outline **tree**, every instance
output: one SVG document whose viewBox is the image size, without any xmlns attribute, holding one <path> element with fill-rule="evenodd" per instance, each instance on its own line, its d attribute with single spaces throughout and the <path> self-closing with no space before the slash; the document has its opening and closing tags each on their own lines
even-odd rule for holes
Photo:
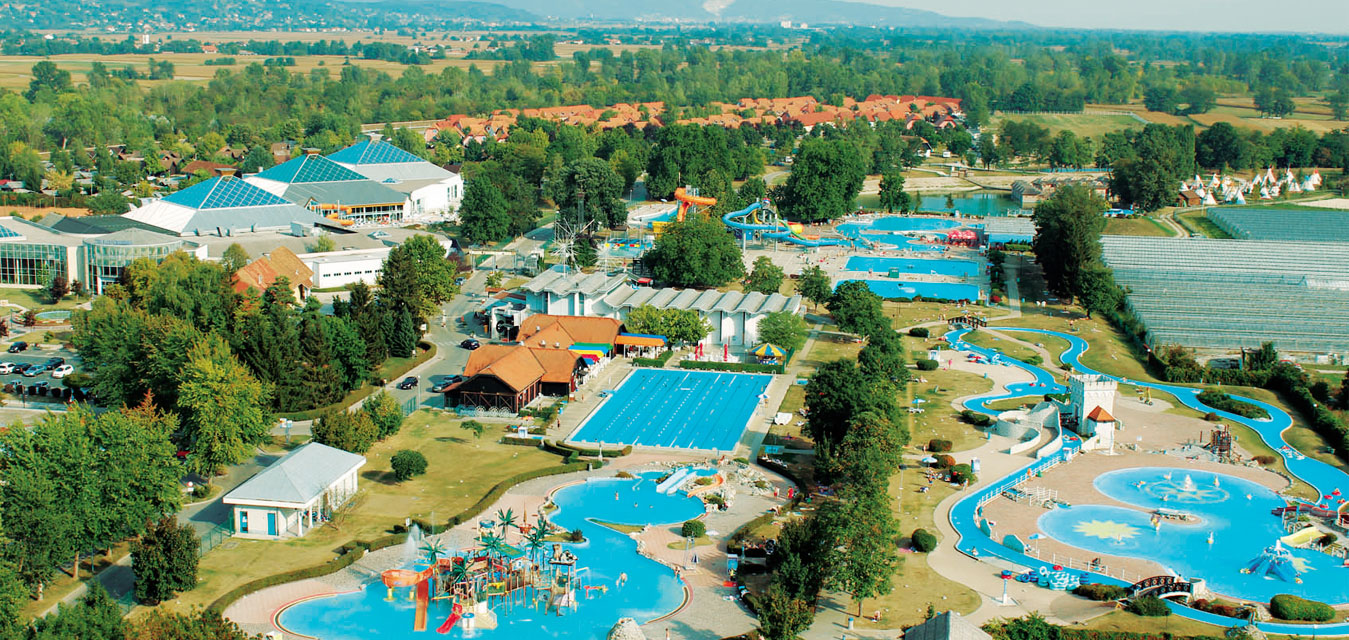
<svg viewBox="0 0 1349 640">
<path fill-rule="evenodd" d="M 344 368 L 335 358 L 325 331 L 325 317 L 320 314 L 318 301 L 312 298 L 301 315 L 299 327 L 298 342 L 300 354 L 298 373 L 301 383 L 297 391 L 303 394 L 302 406 L 309 408 L 329 405 L 339 400 L 345 391 L 344 378 Z M 344 352 L 358 351 L 363 360 L 363 347 L 358 345 L 346 345 Z M 364 376 L 356 375 L 358 385 Z M 334 319 L 334 323 L 344 323 L 344 321 Z M 342 331 L 334 326 L 334 333 Z"/>
<path fill-rule="evenodd" d="M 1002 160 L 1000 149 L 996 143 L 994 136 L 991 132 L 981 134 L 975 148 L 978 154 L 979 158 L 985 169 L 1001 164 Z"/>
<path fill-rule="evenodd" d="M 711 332 L 712 327 L 696 309 L 658 308 L 647 304 L 632 309 L 624 323 L 628 331 L 638 333 L 664 336 L 672 344 L 689 344 L 699 342 Z"/>
<path fill-rule="evenodd" d="M 500 190 L 486 180 L 475 180 L 468 181 L 459 213 L 460 217 L 459 232 L 464 242 L 469 245 L 490 244 L 506 239 L 510 236 L 511 223 L 507 200 Z"/>
<path fill-rule="evenodd" d="M 862 490 L 847 484 L 838 499 L 823 504 L 819 515 L 823 522 L 821 526 L 832 533 L 831 537 L 838 543 L 835 552 L 837 556 L 831 565 L 834 569 L 827 578 L 826 585 L 849 593 L 857 604 L 860 617 L 864 599 L 888 593 L 892 590 L 892 578 L 897 565 L 897 559 L 894 552 L 898 529 L 891 511 L 888 495 L 882 483 L 880 491 Z"/>
<path fill-rule="evenodd" d="M 383 439 L 395 434 L 400 430 L 404 419 L 403 411 L 397 400 L 388 392 L 381 390 L 365 400 L 361 407 L 361 411 L 367 414 L 376 428 L 377 438 Z"/>
<path fill-rule="evenodd" d="M 626 219 L 626 208 L 621 198 L 624 188 L 624 181 L 605 160 L 593 157 L 584 157 L 568 163 L 557 178 L 549 182 L 548 194 L 558 206 L 560 216 L 578 226 L 593 221 L 602 226 L 615 227 L 623 224 Z"/>
<path fill-rule="evenodd" d="M 275 158 L 269 149 L 262 145 L 256 145 L 251 147 L 241 161 L 239 167 L 240 171 L 246 173 L 255 173 L 269 168 L 275 164 Z"/>
<path fill-rule="evenodd" d="M 125 640 L 126 624 L 120 608 L 99 581 L 92 580 L 87 583 L 87 592 L 73 605 L 61 604 L 57 613 L 35 619 L 26 637 L 31 640 L 58 640 L 77 637 L 81 640 Z"/>
<path fill-rule="evenodd" d="M 30 600 L 30 591 L 19 578 L 11 562 L 3 559 L 0 563 L 0 637 L 7 638 L 18 638 L 25 622 L 22 610 L 24 604 Z"/>
<path fill-rule="evenodd" d="M 1274 89 L 1266 87 L 1256 92 L 1254 99 L 1256 109 L 1267 116 L 1281 118 L 1292 114 L 1296 110 L 1296 105 L 1288 91 L 1282 88 Z"/>
<path fill-rule="evenodd" d="M 378 440 L 378 431 L 370 416 L 364 412 L 328 411 L 311 426 L 314 441 L 350 452 L 359 454 L 367 451 Z"/>
<path fill-rule="evenodd" d="M 193 589 L 197 584 L 197 569 L 200 545 L 193 528 L 189 525 L 180 525 L 175 516 L 166 516 L 151 527 L 137 540 L 133 542 L 131 551 L 132 565 L 136 580 L 135 587 L 135 597 L 140 604 L 154 606 L 165 600 L 171 599 L 176 593 Z"/>
<path fill-rule="evenodd" d="M 898 210 L 902 212 L 910 209 L 912 205 L 912 197 L 904 189 L 905 181 L 901 172 L 893 171 L 882 175 L 879 187 L 879 199 L 881 208 L 885 209 L 888 214 Z"/>
<path fill-rule="evenodd" d="M 893 332 L 881 332 L 872 336 L 868 344 L 862 348 L 858 355 L 858 364 L 862 372 L 869 376 L 880 379 L 902 384 L 908 380 L 907 368 L 902 339 Z"/>
<path fill-rule="evenodd" d="M 796 284 L 797 292 L 816 306 L 820 304 L 829 302 L 833 296 L 833 290 L 831 281 L 827 274 L 817 265 L 813 265 L 803 270 Z"/>
<path fill-rule="evenodd" d="M 337 250 L 337 246 L 336 242 L 330 234 L 324 234 L 316 237 L 313 242 L 308 245 L 308 250 L 312 253 L 319 253 L 332 252 Z"/>
<path fill-rule="evenodd" d="M 55 63 L 49 60 L 43 60 L 34 64 L 30 71 L 31 79 L 25 97 L 31 102 L 36 101 L 37 95 L 45 89 L 58 94 L 71 90 L 72 86 L 70 72 L 59 68 Z"/>
<path fill-rule="evenodd" d="M 1049 161 L 1051 167 L 1068 167 L 1080 169 L 1092 160 L 1093 155 L 1089 141 L 1080 138 L 1070 130 L 1063 130 L 1056 135 L 1050 144 Z"/>
<path fill-rule="evenodd" d="M 849 281 L 839 285 L 826 305 L 840 330 L 861 335 L 872 335 L 884 330 L 889 330 L 890 323 L 882 311 L 882 299 L 876 294 L 863 281 Z"/>
<path fill-rule="evenodd" d="M 427 459 L 418 451 L 404 449 L 397 452 L 391 459 L 391 466 L 395 479 L 400 482 L 405 481 L 416 475 L 423 475 L 427 469 Z"/>
<path fill-rule="evenodd" d="M 397 358 L 410 358 L 415 354 L 416 342 L 418 338 L 418 333 L 413 316 L 407 308 L 401 308 L 385 317 L 391 318 L 391 323 L 386 338 L 389 349 L 389 356 Z"/>
<path fill-rule="evenodd" d="M 786 311 L 768 313 L 760 322 L 758 329 L 758 336 L 761 343 L 772 344 L 786 350 L 800 349 L 805 343 L 809 330 L 804 318 L 794 313 Z"/>
<path fill-rule="evenodd" d="M 1098 263 L 1087 266 L 1079 278 L 1079 296 L 1089 318 L 1093 312 L 1100 314 L 1104 314 L 1117 310 L 1123 298 L 1123 292 L 1116 284 L 1110 269 Z"/>
<path fill-rule="evenodd" d="M 147 613 L 128 623 L 125 640 L 254 640 L 255 637 L 244 632 L 233 622 L 222 618 L 219 613 L 206 609 L 187 614 L 170 613 L 160 609 L 152 609 Z"/>
<path fill-rule="evenodd" d="M 740 250 L 721 222 L 695 217 L 668 226 L 656 241 L 655 245 L 643 258 L 656 278 L 677 287 L 707 288 L 720 286 L 744 276 L 744 269 Z"/>
<path fill-rule="evenodd" d="M 479 439 L 486 432 L 486 426 L 481 423 L 474 420 L 466 420 L 460 424 L 460 428 L 473 433 L 475 439 Z"/>
<path fill-rule="evenodd" d="M 1343 121 L 1349 118 L 1349 86 L 1342 88 L 1326 97 L 1326 103 L 1332 113 L 1333 118 L 1338 121 Z"/>
<path fill-rule="evenodd" d="M 1180 92 L 1179 100 L 1186 105 L 1182 113 L 1187 115 L 1204 114 L 1216 107 L 1216 92 L 1204 82 L 1196 81 L 1190 84 Z"/>
<path fill-rule="evenodd" d="M 183 412 L 183 438 L 190 453 L 187 460 L 188 468 L 209 478 L 220 468 L 237 463 L 251 456 L 256 445 L 266 438 L 274 419 L 268 408 L 270 401 L 270 391 L 267 385 L 257 380 L 230 351 L 229 346 L 219 336 L 209 335 L 198 341 L 188 352 L 188 358 L 181 373 L 178 403 Z"/>
<path fill-rule="evenodd" d="M 69 284 L 65 276 L 59 275 L 55 275 L 52 279 L 48 287 L 47 291 L 53 303 L 59 303 L 64 297 L 70 293 L 70 289 Z"/>
<path fill-rule="evenodd" d="M 104 190 L 98 194 L 85 200 L 85 205 L 93 214 L 119 215 L 125 213 L 129 210 L 129 200 L 119 192 L 114 190 Z"/>
<path fill-rule="evenodd" d="M 385 261 L 380 274 L 381 298 L 387 300 L 392 309 L 406 309 L 417 319 L 424 320 L 435 315 L 440 306 L 451 299 L 459 290 L 454 283 L 456 275 L 454 267 L 446 257 L 448 252 L 433 235 L 417 234 L 393 249 Z M 419 338 L 420 333 L 414 324 L 412 329 Z"/>
<path fill-rule="evenodd" d="M 782 268 L 778 266 L 768 256 L 760 256 L 754 261 L 752 270 L 745 286 L 746 291 L 760 292 L 767 295 L 778 292 L 785 277 L 785 273 Z"/>
<path fill-rule="evenodd" d="M 805 601 L 789 596 L 778 582 L 773 582 L 758 602 L 760 634 L 765 640 L 794 640 L 811 625 L 814 619 L 813 607 Z"/>
<path fill-rule="evenodd" d="M 1050 197 L 1037 205 L 1033 217 L 1037 230 L 1032 246 L 1038 263 L 1042 266 L 1048 290 L 1059 296 L 1070 298 L 1081 296 L 1085 290 L 1083 276 L 1089 268 L 1099 263 L 1101 252 L 1099 237 L 1105 227 L 1106 221 L 1102 214 L 1108 207 L 1106 202 L 1087 188 L 1073 185 L 1059 189 Z"/>
<path fill-rule="evenodd" d="M 371 377 L 373 366 L 367 355 L 367 346 L 359 333 L 356 323 L 346 318 L 324 315 L 319 317 L 324 338 L 330 351 L 333 365 L 340 377 L 342 392 L 356 390 Z"/>
<path fill-rule="evenodd" d="M 1196 160 L 1199 166 L 1220 170 L 1230 167 L 1237 168 L 1244 164 L 1245 147 L 1248 143 L 1240 136 L 1234 126 L 1227 122 L 1217 122 L 1196 136 Z"/>
<path fill-rule="evenodd" d="M 229 245 L 222 254 L 221 263 L 227 273 L 233 274 L 248 264 L 251 260 L 250 256 L 244 248 L 236 242 Z"/>
<path fill-rule="evenodd" d="M 1144 92 L 1143 102 L 1146 109 L 1150 111 L 1168 113 L 1178 113 L 1181 99 L 1179 92 L 1174 85 L 1168 84 L 1163 85 L 1159 84 L 1147 88 Z"/>
<path fill-rule="evenodd" d="M 808 416 L 806 430 L 816 444 L 816 472 L 823 482 L 827 482 L 840 472 L 839 459 L 847 435 L 855 418 L 871 412 L 869 419 L 877 422 L 885 421 L 892 425 L 896 423 L 895 387 L 889 383 L 872 378 L 861 372 L 852 360 L 841 359 L 824 363 L 815 371 L 805 389 Z"/>
<path fill-rule="evenodd" d="M 816 139 L 803 142 L 786 183 L 774 190 L 774 197 L 783 213 L 791 219 L 804 222 L 819 222 L 831 220 L 844 216 L 854 208 L 854 202 L 862 187 L 867 167 L 860 150 L 852 141 L 840 139 Z"/>
</svg>

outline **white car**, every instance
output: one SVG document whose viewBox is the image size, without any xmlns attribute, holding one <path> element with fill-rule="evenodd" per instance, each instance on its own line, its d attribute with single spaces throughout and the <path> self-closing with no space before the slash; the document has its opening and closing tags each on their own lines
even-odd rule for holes
<svg viewBox="0 0 1349 640">
<path fill-rule="evenodd" d="M 51 377 L 55 379 L 60 379 L 65 377 L 74 372 L 73 366 L 67 364 L 63 364 L 54 369 L 51 374 Z"/>
<path fill-rule="evenodd" d="M 0 374 L 9 374 L 13 372 L 15 368 L 15 364 L 10 362 L 0 362 Z"/>
</svg>

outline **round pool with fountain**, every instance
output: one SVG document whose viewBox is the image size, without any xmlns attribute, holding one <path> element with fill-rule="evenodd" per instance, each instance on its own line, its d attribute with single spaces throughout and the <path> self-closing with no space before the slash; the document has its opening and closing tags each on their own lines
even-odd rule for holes
<svg viewBox="0 0 1349 640">
<path fill-rule="evenodd" d="M 1194 470 L 1148 467 L 1111 471 L 1097 476 L 1092 484 L 1101 494 L 1130 506 L 1083 504 L 1048 511 L 1038 518 L 1039 529 L 1050 538 L 1092 553 L 1148 560 L 1186 578 L 1204 578 L 1210 590 L 1220 594 L 1253 601 L 1267 601 L 1276 594 L 1289 593 L 1332 604 L 1349 603 L 1349 570 L 1342 559 L 1308 549 L 1288 549 L 1296 576 L 1263 570 L 1258 560 L 1287 533 L 1272 511 L 1287 504 L 1276 493 L 1258 483 L 1224 474 Z M 1156 517 L 1158 513 L 1188 518 Z"/>
<path fill-rule="evenodd" d="M 39 320 L 52 321 L 62 321 L 69 320 L 72 314 L 71 310 L 49 310 L 36 313 L 35 315 Z"/>
<path fill-rule="evenodd" d="M 678 491 L 669 494 L 658 490 L 658 481 L 667 472 L 653 471 L 630 478 L 596 478 L 558 490 L 551 499 L 558 508 L 548 517 L 553 524 L 567 530 L 582 529 L 586 542 L 561 544 L 578 558 L 576 576 L 579 585 L 576 606 L 559 615 L 539 599 L 525 598 L 511 600 L 489 597 L 488 603 L 497 620 L 497 628 L 465 630 L 463 623 L 452 626 L 449 637 L 498 638 L 602 638 L 619 618 L 632 617 L 642 624 L 678 610 L 686 599 L 684 585 L 671 568 L 637 553 L 636 541 L 601 523 L 638 526 L 676 524 L 699 516 L 705 511 L 701 500 Z M 276 617 L 278 625 L 287 631 L 328 640 L 357 640 L 408 637 L 414 629 L 415 602 L 404 594 L 392 598 L 382 581 L 376 579 L 359 591 L 302 601 L 283 609 Z M 427 609 L 428 629 L 433 631 L 454 612 L 448 600 L 432 600 Z M 697 469 L 693 476 L 713 474 L 713 469 Z M 511 535 L 508 544 L 519 545 L 523 542 Z M 409 569 L 421 569 L 413 562 Z"/>
</svg>

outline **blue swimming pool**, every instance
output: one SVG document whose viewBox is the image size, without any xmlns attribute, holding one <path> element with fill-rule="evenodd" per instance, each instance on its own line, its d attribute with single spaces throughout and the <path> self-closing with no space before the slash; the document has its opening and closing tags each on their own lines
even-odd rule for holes
<svg viewBox="0 0 1349 640">
<path fill-rule="evenodd" d="M 866 283 L 873 292 L 884 298 L 911 299 L 918 295 L 926 299 L 935 299 L 956 301 L 963 300 L 980 300 L 980 288 L 976 285 L 957 283 L 914 282 L 890 280 L 858 280 Z M 852 280 L 844 280 L 838 283 L 839 285 Z"/>
<path fill-rule="evenodd" d="M 579 442 L 728 451 L 735 448 L 771 379 L 770 375 L 678 370 L 639 369 L 632 372 L 589 417 L 572 436 L 571 440 Z"/>
<path fill-rule="evenodd" d="M 568 530 L 580 528 L 588 542 L 564 545 L 578 556 L 578 577 L 583 584 L 608 587 L 606 592 L 586 590 L 591 596 L 581 599 L 576 609 L 561 617 L 527 604 L 504 607 L 494 598 L 492 609 L 497 614 L 498 628 L 467 632 L 458 624 L 445 637 L 490 640 L 514 638 L 602 638 L 619 617 L 632 617 L 643 623 L 670 613 L 682 605 L 685 588 L 670 568 L 637 554 L 635 541 L 595 521 L 629 525 L 674 524 L 703 514 L 702 502 L 696 498 L 656 493 L 655 487 L 662 472 L 647 472 L 634 479 L 599 478 L 558 490 L 553 499 L 559 508 L 549 519 L 555 524 Z M 433 630 L 450 615 L 450 605 L 443 601 L 432 601 L 428 613 L 428 632 L 413 633 L 414 603 L 405 596 L 386 601 L 386 588 L 377 579 L 361 591 L 300 602 L 283 610 L 277 620 L 285 630 L 329 640 L 391 639 L 418 636 L 438 637 Z M 616 583 L 621 573 L 628 577 L 621 586 Z"/>
<path fill-rule="evenodd" d="M 1302 584 L 1240 572 L 1265 549 L 1286 534 L 1278 518 L 1270 515 L 1271 510 L 1286 505 L 1278 495 L 1262 485 L 1225 474 L 1179 469 L 1147 467 L 1114 471 L 1097 476 L 1093 484 L 1101 494 L 1132 506 L 1080 505 L 1048 511 L 1039 518 L 1039 528 L 1048 536 L 1088 552 L 1152 560 L 1185 577 L 1202 577 L 1216 593 L 1263 602 L 1282 592 L 1336 604 L 1349 602 L 1349 572 L 1337 558 L 1311 550 L 1291 549 L 1294 564 L 1301 572 Z M 1190 522 L 1162 520 L 1156 529 L 1151 522 L 1152 510 L 1169 509 L 1190 514 L 1196 519 Z"/>
<path fill-rule="evenodd" d="M 866 271 L 887 272 L 892 269 L 898 269 L 900 273 L 911 274 L 936 274 L 957 277 L 975 276 L 981 272 L 981 265 L 973 261 L 908 258 L 853 256 L 848 259 L 845 268 L 851 271 Z"/>
</svg>

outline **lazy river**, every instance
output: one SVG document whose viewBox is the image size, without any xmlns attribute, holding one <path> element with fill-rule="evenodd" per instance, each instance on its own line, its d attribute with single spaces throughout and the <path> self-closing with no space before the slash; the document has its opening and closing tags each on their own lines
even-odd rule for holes
<svg viewBox="0 0 1349 640">
<path fill-rule="evenodd" d="M 672 524 L 695 518 L 704 512 L 702 500 L 681 494 L 663 494 L 656 490 L 661 471 L 652 471 L 631 479 L 595 478 L 557 490 L 552 499 L 558 508 L 548 519 L 566 530 L 582 529 L 587 542 L 563 544 L 579 558 L 577 576 L 583 584 L 608 587 L 606 591 L 587 590 L 591 595 L 581 598 L 578 607 L 560 616 L 529 605 L 504 606 L 493 602 L 498 628 L 467 631 L 458 624 L 443 638 L 470 637 L 485 640 L 513 638 L 602 638 L 620 617 L 632 617 L 641 624 L 676 611 L 684 602 L 685 588 L 672 569 L 637 553 L 636 541 L 598 522 L 638 526 Z M 276 618 L 283 630 L 327 640 L 353 640 L 422 637 L 441 637 L 433 629 L 451 613 L 451 605 L 443 601 L 432 601 L 428 614 L 431 623 L 427 632 L 413 632 L 414 603 L 406 598 L 386 599 L 386 587 L 377 579 L 359 591 L 302 601 L 284 609 Z M 619 576 L 625 574 L 627 581 L 618 585 Z M 712 470 L 698 470 L 698 475 L 711 474 Z"/>
</svg>

